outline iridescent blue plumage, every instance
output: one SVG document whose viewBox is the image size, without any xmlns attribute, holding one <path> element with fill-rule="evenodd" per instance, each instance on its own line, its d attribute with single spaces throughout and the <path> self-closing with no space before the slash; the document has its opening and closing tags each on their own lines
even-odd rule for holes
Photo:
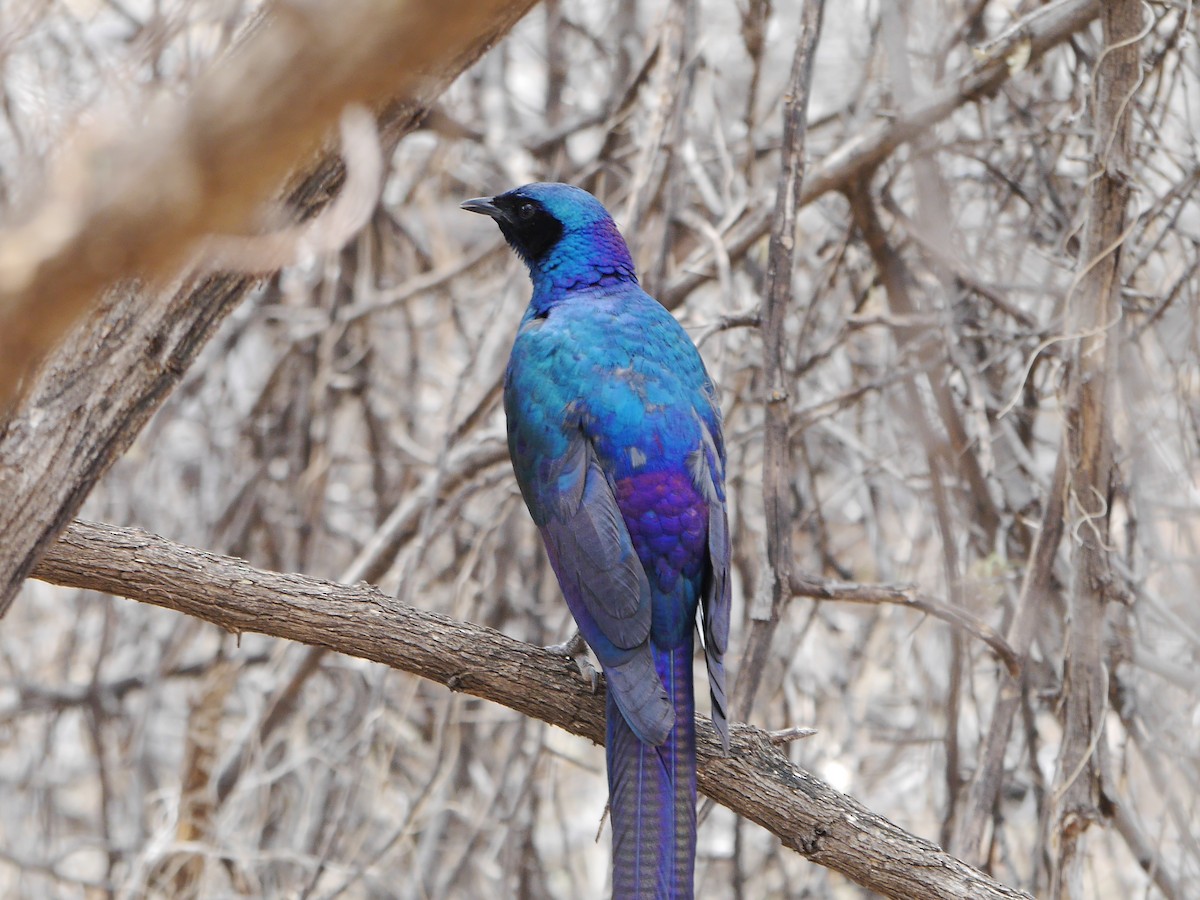
<svg viewBox="0 0 1200 900">
<path fill-rule="evenodd" d="M 534 292 L 517 334 L 506 375 L 504 397 L 512 462 L 527 506 L 541 532 L 556 575 L 581 632 L 604 669 L 608 687 L 607 750 L 614 842 L 613 897 L 691 897 L 695 846 L 695 744 L 692 669 L 693 634 L 698 608 L 702 613 L 714 724 L 727 748 L 724 661 L 729 629 L 729 543 L 724 490 L 724 451 L 716 393 L 694 345 L 672 315 L 639 287 L 627 247 L 603 205 L 584 190 L 561 184 L 531 184 L 493 198 L 468 201 L 463 208 L 491 215 L 529 268 Z"/>
</svg>

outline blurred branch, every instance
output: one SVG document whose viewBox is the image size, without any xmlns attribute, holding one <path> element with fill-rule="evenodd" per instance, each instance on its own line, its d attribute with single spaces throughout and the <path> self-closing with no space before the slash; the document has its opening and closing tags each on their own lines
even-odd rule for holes
<svg viewBox="0 0 1200 900">
<path fill-rule="evenodd" d="M 1113 778 L 1112 769 L 1105 773 L 1109 791 L 1119 799 L 1114 805 L 1113 822 L 1142 868 L 1150 873 L 1168 900 L 1184 897 L 1178 886 L 1182 878 L 1174 873 L 1195 869 L 1195 862 L 1200 860 L 1200 840 L 1190 822 L 1191 812 L 1183 807 L 1190 802 L 1190 796 L 1178 790 L 1179 780 L 1168 769 L 1182 758 L 1163 746 L 1163 742 L 1149 733 L 1144 720 L 1127 700 L 1131 690 L 1129 683 L 1115 666 L 1110 686 L 1116 699 L 1112 706 L 1145 767 L 1154 791 L 1167 810 L 1168 817 L 1179 827 L 1182 838 L 1181 855 L 1173 860 L 1164 859 L 1161 845 L 1152 849 L 1138 820 L 1138 809 L 1128 796 L 1122 798 L 1117 794 L 1122 780 Z"/>
<path fill-rule="evenodd" d="M 1000 674 L 996 697 L 986 735 L 977 754 L 978 763 L 966 791 L 962 810 L 956 821 L 949 845 L 955 853 L 966 860 L 980 864 L 989 857 L 983 842 L 986 827 L 992 816 L 1004 777 L 1004 764 L 1013 721 L 1022 699 L 1022 679 L 1010 672 Z M 1022 663 L 1029 652 L 1043 607 L 1053 593 L 1053 566 L 1064 531 L 1064 499 L 1067 471 L 1065 448 L 1060 447 L 1052 483 L 1045 496 L 1045 508 L 1029 556 L 1014 614 L 1008 630 L 1007 642 Z"/>
<path fill-rule="evenodd" d="M 450 450 L 443 466 L 429 473 L 421 484 L 407 494 L 378 528 L 346 570 L 340 573 L 339 580 L 345 583 L 365 581 L 376 582 L 383 576 L 407 539 L 415 535 L 423 512 L 432 504 L 445 497 L 483 469 L 509 461 L 507 449 L 502 439 L 483 439 L 456 445 Z M 274 731 L 290 718 L 303 685 L 318 671 L 326 648 L 310 648 L 285 684 L 270 696 L 258 727 L 242 739 L 223 770 L 217 783 L 217 799 L 223 801 L 234 788 L 246 767 L 254 748 L 264 746 Z"/>
<path fill-rule="evenodd" d="M 929 364 L 923 377 L 934 398 L 942 429 L 937 430 L 927 417 L 914 379 L 907 379 L 902 384 L 910 418 L 925 447 L 931 470 L 937 472 L 941 461 L 949 471 L 959 470 L 968 489 L 965 493 L 965 521 L 982 531 L 981 546 L 993 547 L 1000 519 L 977 453 L 978 440 L 968 433 L 951 388 L 943 352 L 929 341 L 931 330 L 915 324 L 894 328 L 897 348 L 909 351 Z M 902 256 L 893 245 L 881 220 L 867 178 L 847 192 L 853 220 L 870 252 L 892 315 L 904 319 L 912 319 L 923 312 L 909 288 L 916 280 Z"/>
<path fill-rule="evenodd" d="M 792 596 L 822 600 L 866 604 L 887 604 L 905 607 L 942 620 L 984 642 L 1000 657 L 1011 677 L 1016 678 L 1020 676 L 1021 662 L 1017 654 L 1004 638 L 989 625 L 966 610 L 940 602 L 919 592 L 915 587 L 902 585 L 871 585 L 833 581 L 794 571 L 790 584 Z"/>
<path fill-rule="evenodd" d="M 275 3 L 269 15 L 235 50 L 197 81 L 186 104 L 158 106 L 141 127 L 82 136 L 57 164 L 40 203 L 0 236 L 0 406 L 6 407 L 30 368 L 64 337 L 71 324 L 93 304 L 97 293 L 120 278 L 169 276 L 183 262 L 197 239 L 208 233 L 253 231 L 260 208 L 294 167 L 316 151 L 348 103 L 374 104 L 419 93 L 423 79 L 436 75 L 482 37 L 493 38 L 497 21 L 512 21 L 534 4 L 532 0 L 448 0 L 440 4 L 346 0 L 338 3 Z"/>
<path fill-rule="evenodd" d="M 1123 803 L 1116 803 L 1113 810 L 1113 818 L 1116 829 L 1143 871 L 1147 872 L 1167 900 L 1183 900 L 1185 892 L 1166 864 L 1160 847 L 1155 847 L 1145 833 L 1131 810 Z"/>
<path fill-rule="evenodd" d="M 236 633 L 250 631 L 324 647 L 414 673 L 461 692 L 487 699 L 599 743 L 603 741 L 603 698 L 589 690 L 570 658 L 510 638 L 497 631 L 400 604 L 366 585 L 349 586 L 298 575 L 261 571 L 242 561 L 177 544 L 139 530 L 77 521 L 68 527 L 35 568 L 35 576 L 51 583 L 120 595 L 192 615 Z M 874 891 L 893 898 L 1021 898 L 1029 896 L 1000 884 L 795 767 L 763 731 L 744 725 L 734 726 L 732 753 L 724 757 L 707 721 L 699 723 L 699 786 L 706 794 L 778 836 L 786 846 Z"/>
<path fill-rule="evenodd" d="M 346 174 L 338 196 L 318 215 L 268 234 L 244 235 L 215 234 L 206 236 L 199 244 L 197 269 L 211 272 L 226 271 L 268 274 L 284 267 L 300 264 L 307 255 L 336 252 L 346 245 L 369 221 L 377 206 L 385 175 L 385 165 L 373 115 L 360 105 L 352 103 L 343 110 L 340 121 L 341 152 Z"/>
<path fill-rule="evenodd" d="M 956 112 L 960 107 L 992 95 L 1015 74 L 1036 64 L 1045 53 L 1069 39 L 1100 15 L 1100 0 L 1060 0 L 1026 15 L 987 47 L 980 49 L 968 69 L 950 78 L 930 96 L 869 127 L 845 141 L 806 173 L 798 207 L 803 207 L 832 191 L 845 191 L 868 172 L 879 166 L 898 148 Z M 745 217 L 731 227 L 723 242 L 729 258 L 739 258 L 771 231 L 775 209 L 766 203 L 750 203 Z M 679 305 L 693 291 L 716 274 L 710 251 L 704 248 L 681 264 L 680 273 L 658 296 L 669 309 Z M 1011 64 L 1020 57 L 1022 65 Z"/>
<path fill-rule="evenodd" d="M 1041 606 L 1054 593 L 1052 565 L 1069 520 L 1080 522 L 1072 536 L 1076 545 L 1099 540 L 1092 552 L 1107 555 L 1107 510 L 1111 472 L 1111 435 L 1104 411 L 1109 402 L 1109 366 L 1115 365 L 1115 352 L 1108 347 L 1108 332 L 1120 319 L 1116 272 L 1124 226 L 1125 194 L 1100 195 L 1101 191 L 1128 191 L 1125 152 L 1128 124 L 1118 153 L 1110 160 L 1117 112 L 1127 105 L 1138 80 L 1135 49 L 1134 64 L 1123 73 L 1128 80 L 1117 97 L 1108 96 L 1107 121 L 1099 114 L 1093 151 L 1098 170 L 1089 184 L 1089 214 L 1078 282 L 1071 294 L 1078 295 L 1067 325 L 1082 342 L 1073 359 L 1065 429 L 1039 529 L 1030 556 L 1008 638 L 1017 655 L 1023 660 L 1034 638 Z M 1054 861 L 1059 879 L 1077 860 L 1073 844 L 1091 820 L 1112 807 L 1102 795 L 1101 732 L 1108 689 L 1101 651 L 1105 618 L 1104 593 L 1111 577 L 1103 560 L 1082 560 L 1076 546 L 1075 577 L 1063 687 L 1067 717 L 1056 791 L 1064 801 L 1069 790 L 1075 808 L 1070 817 L 1069 829 L 1060 834 Z M 968 861 L 982 861 L 989 856 L 982 840 L 1000 790 L 1012 721 L 1021 701 L 1021 684 L 1010 676 L 1001 680 L 988 731 L 950 847 Z M 1098 516 L 1079 515 L 1099 504 L 1104 507 Z M 1113 12 L 1107 5 L 1104 12 L 1107 37 Z M 1141 5 L 1134 2 L 1132 20 L 1139 20 Z M 1061 882 L 1053 890 L 1060 896 Z"/>
<path fill-rule="evenodd" d="M 0 724 L 9 724 L 21 717 L 54 710 L 61 710 L 92 705 L 113 706 L 133 692 L 147 690 L 167 679 L 194 679 L 206 676 L 214 663 L 207 661 L 174 667 L 167 671 L 155 674 L 153 679 L 143 675 L 129 676 L 106 682 L 96 682 L 88 684 L 63 684 L 53 685 L 34 682 L 8 682 L 17 699 L 12 705 L 0 707 Z M 239 666 L 243 668 L 261 665 L 269 661 L 265 653 L 239 657 Z"/>
<path fill-rule="evenodd" d="M 213 840 L 219 804 L 209 788 L 222 746 L 221 731 L 223 707 L 238 678 L 240 667 L 235 660 L 226 657 L 217 661 L 205 675 L 190 706 L 184 751 L 183 776 L 179 794 L 179 810 L 175 830 L 175 841 L 182 845 L 197 844 Z M 198 897 L 201 893 L 197 889 L 202 882 L 205 854 L 189 849 L 170 853 L 161 858 L 148 877 L 154 892 L 177 897 Z"/>
<path fill-rule="evenodd" d="M 767 558 L 753 603 L 733 708 L 749 717 L 784 605 L 789 597 L 793 562 L 792 535 L 794 523 L 792 489 L 790 375 L 786 366 L 789 341 L 785 320 L 792 302 L 795 247 L 795 221 L 804 185 L 807 114 L 814 59 L 822 27 L 824 0 L 805 0 L 784 103 L 783 120 L 783 146 L 768 258 L 767 277 L 760 328 L 763 343 L 764 439 L 762 486 Z"/>
<path fill-rule="evenodd" d="M 162 272 L 181 259 L 191 239 L 206 230 L 244 227 L 257 204 L 314 145 L 348 99 L 375 99 L 392 90 L 401 92 L 379 115 L 380 139 L 386 149 L 415 127 L 441 92 L 529 9 L 534 0 L 483 3 L 411 4 L 356 31 L 344 28 L 375 5 L 360 0 L 328 12 L 321 22 L 298 12 L 279 27 L 281 35 L 307 35 L 312 43 L 283 56 L 278 36 L 262 37 L 272 54 L 258 59 L 239 52 L 201 84 L 188 108 L 155 124 L 155 141 L 174 139 L 176 159 L 142 133 L 111 144 L 113 175 L 97 180 L 72 208 L 95 228 L 76 228 L 71 242 L 55 247 L 19 291 L 10 282 L 0 302 L 0 398 L 8 397 L 24 368 L 59 340 L 107 281 L 147 268 Z M 255 283 L 246 275 L 226 273 L 188 279 L 161 297 L 130 283 L 109 291 L 43 363 L 0 428 L 0 613 L 4 613 L 39 552 L 72 517 L 102 474 L 125 449 L 177 383 L 218 326 Z M 289 190 L 287 202 L 298 218 L 307 218 L 331 203 L 345 178 L 341 159 L 332 154 L 320 158 Z M 200 197 L 161 207 L 172 181 L 163 181 L 162 195 L 144 190 L 160 177 L 189 178 Z M 270 22 L 248 39 L 257 48 L 259 32 L 276 35 Z M 129 197 L 113 189 L 119 183 L 130 189 Z M 320 57 L 337 46 L 332 60 Z"/>
<path fill-rule="evenodd" d="M 1067 326 L 1077 339 L 1070 371 L 1064 422 L 1064 445 L 1070 454 L 1066 514 L 1070 537 L 1072 580 L 1063 678 L 1064 730 L 1051 806 L 1053 837 L 1059 851 L 1052 873 L 1051 897 L 1078 898 L 1084 858 L 1080 846 L 1086 830 L 1111 816 L 1114 799 L 1106 793 L 1107 748 L 1104 729 L 1108 713 L 1109 676 L 1104 645 L 1116 577 L 1108 557 L 1120 553 L 1111 543 L 1111 508 L 1118 476 L 1114 466 L 1112 405 L 1120 342 L 1122 249 L 1128 233 L 1128 206 L 1133 195 L 1134 151 L 1132 128 L 1134 97 L 1142 82 L 1140 47 L 1144 13 L 1142 0 L 1109 0 L 1103 11 L 1104 49 L 1094 66 L 1091 114 L 1093 124 L 1086 218 L 1076 279 L 1067 298 Z"/>
</svg>

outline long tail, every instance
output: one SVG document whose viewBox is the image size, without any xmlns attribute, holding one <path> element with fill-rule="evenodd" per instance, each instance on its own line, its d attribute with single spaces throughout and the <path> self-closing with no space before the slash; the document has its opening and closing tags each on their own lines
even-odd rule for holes
<svg viewBox="0 0 1200 900">
<path fill-rule="evenodd" d="M 654 649 L 655 664 L 676 712 L 675 725 L 665 742 L 658 747 L 642 743 L 629 728 L 610 693 L 607 704 L 607 758 L 613 837 L 613 900 L 669 900 L 690 900 L 693 896 L 693 874 L 696 838 L 696 764 L 691 634 L 685 644 L 668 651 Z"/>
</svg>

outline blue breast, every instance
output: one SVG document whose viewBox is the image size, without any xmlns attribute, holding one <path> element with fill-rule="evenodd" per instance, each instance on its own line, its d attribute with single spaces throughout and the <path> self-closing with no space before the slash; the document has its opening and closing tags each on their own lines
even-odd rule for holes
<svg viewBox="0 0 1200 900">
<path fill-rule="evenodd" d="M 711 386 L 695 347 L 669 312 L 634 285 L 624 284 L 613 290 L 598 286 L 590 298 L 575 298 L 540 315 L 532 306 L 516 339 L 506 379 L 506 405 L 520 403 L 520 415 L 510 415 L 510 447 L 518 478 L 536 522 L 543 523 L 561 494 L 554 475 L 570 441 L 581 430 L 593 446 L 612 487 L 636 550 L 657 595 L 674 595 L 683 602 L 654 605 L 653 637 L 658 646 L 675 646 L 691 635 L 701 584 L 708 511 L 702 487 L 694 483 L 688 461 L 702 445 L 701 411 L 712 416 Z"/>
</svg>

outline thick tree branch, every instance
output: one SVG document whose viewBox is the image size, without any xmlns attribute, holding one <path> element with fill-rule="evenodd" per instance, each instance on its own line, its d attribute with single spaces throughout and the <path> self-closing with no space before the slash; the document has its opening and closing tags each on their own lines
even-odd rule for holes
<svg viewBox="0 0 1200 900">
<path fill-rule="evenodd" d="M 0 409 L 6 406 L 21 376 L 58 342 L 104 287 L 123 277 L 170 275 L 204 233 L 252 231 L 256 214 L 290 172 L 316 150 L 348 103 L 378 104 L 397 97 L 410 98 L 485 35 L 494 35 L 497 20 L 514 21 L 534 0 L 444 0 L 440 3 L 343 0 L 324 4 L 277 2 L 262 23 L 228 56 L 197 81 L 186 104 L 173 108 L 163 105 L 141 126 L 106 137 L 93 135 L 67 152 L 39 205 L 28 214 L 25 223 L 0 235 Z"/>
<path fill-rule="evenodd" d="M 142 265 L 161 271 L 203 229 L 234 225 L 233 209 L 247 214 L 246 199 L 222 196 L 254 188 L 258 196 L 278 185 L 288 167 L 305 158 L 315 139 L 304 123 L 291 121 L 311 114 L 328 125 L 339 112 L 332 98 L 364 99 L 395 88 L 402 92 L 380 114 L 380 136 L 386 147 L 414 128 L 440 93 L 533 5 L 533 0 L 488 0 L 451 24 L 437 24 L 427 9 L 450 22 L 458 6 L 411 4 L 418 11 L 394 13 L 395 22 L 373 23 L 360 34 L 342 30 L 343 12 L 327 9 L 331 33 L 286 59 L 271 42 L 274 70 L 238 55 L 200 86 L 188 114 L 158 126 L 177 141 L 178 162 L 204 187 L 203 208 L 161 209 L 161 201 L 139 200 L 117 216 L 123 197 L 97 185 L 76 212 L 97 227 L 79 231 L 72 244 L 54 249 L 20 289 L 0 286 L 0 339 L 0 397 L 25 365 L 61 337 L 66 323 L 93 301 L 93 292 L 111 278 L 131 275 Z M 256 280 L 242 275 L 220 274 L 191 280 L 161 297 L 130 284 L 110 291 L 47 358 L 0 429 L 0 607 L 2 616 L 39 552 L 75 514 L 97 480 L 124 450 L 175 386 L 226 315 L 238 305 Z M 340 188 L 344 173 L 340 159 L 331 154 L 317 161 L 292 187 L 287 200 L 300 218 L 324 208 Z M 236 89 L 274 91 L 275 78 L 287 85 L 290 109 L 280 108 L 281 97 L 264 98 L 261 121 L 247 113 L 246 98 L 238 96 L 229 120 L 248 133 L 235 135 L 220 114 L 213 135 L 200 129 L 239 73 L 254 80 Z M 139 185 L 153 184 L 166 197 L 171 180 L 157 185 L 154 164 L 165 168 L 161 177 L 183 178 L 162 151 L 120 141 L 115 164 L 124 184 L 133 169 Z M 317 27 L 307 14 L 280 27 L 289 35 Z M 317 65 L 336 40 L 342 53 L 327 66 Z M 259 142 L 271 143 L 269 162 L 252 152 Z M 310 90 L 324 98 L 319 116 L 308 99 Z M 218 147 L 220 134 L 240 151 L 233 155 Z M 271 110 L 288 124 L 282 131 L 272 126 Z M 414 31 L 392 35 L 399 22 L 409 22 Z M 105 253 L 91 253 L 95 241 L 107 241 Z M 381 30 L 396 39 L 391 45 L 377 41 Z M 295 101 L 296 81 L 302 82 L 303 102 Z M 62 301 L 70 312 L 50 314 Z M 144 230 L 155 238 L 142 247 Z M 96 223 L 110 212 L 112 224 Z M 355 10 L 372 5 L 358 0 Z"/>
<path fill-rule="evenodd" d="M 33 575 L 51 583 L 120 595 L 192 615 L 235 632 L 251 631 L 320 646 L 420 675 L 450 688 L 498 703 L 599 743 L 604 735 L 604 698 L 591 692 L 570 659 L 508 637 L 497 631 L 400 604 L 367 585 L 349 586 L 302 576 L 261 571 L 242 561 L 183 546 L 139 530 L 76 521 L 39 561 Z M 734 726 L 732 753 L 724 758 L 710 724 L 699 722 L 699 787 L 705 794 L 777 835 L 786 846 L 886 897 L 973 900 L 1025 897 L 904 830 L 794 766 L 763 731 L 744 725 Z"/>
<path fill-rule="evenodd" d="M 742 715 L 750 715 L 775 632 L 790 591 L 789 583 L 793 566 L 792 535 L 794 524 L 792 501 L 791 421 L 788 384 L 792 381 L 786 367 L 788 339 L 784 321 L 793 300 L 795 222 L 804 183 L 807 116 L 813 65 L 823 20 L 824 0 L 805 0 L 784 103 L 783 147 L 768 258 L 767 278 L 760 331 L 763 344 L 764 439 L 762 492 L 765 522 L 767 565 L 762 576 L 770 582 L 758 585 L 733 706 Z"/>
</svg>

